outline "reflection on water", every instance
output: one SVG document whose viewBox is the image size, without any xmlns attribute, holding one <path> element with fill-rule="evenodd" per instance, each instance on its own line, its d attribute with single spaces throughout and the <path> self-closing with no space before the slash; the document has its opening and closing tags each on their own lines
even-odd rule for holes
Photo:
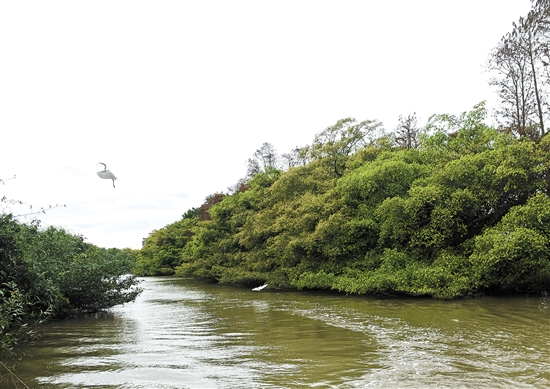
<svg viewBox="0 0 550 389">
<path fill-rule="evenodd" d="M 430 299 L 381 298 L 348 296 L 324 293 L 288 292 L 264 290 L 260 292 L 175 278 L 149 278 L 144 281 L 145 290 L 136 302 L 119 307 L 110 312 L 80 319 L 48 324 L 44 329 L 47 336 L 28 350 L 29 354 L 17 368 L 17 375 L 31 388 L 311 388 L 550 388 L 550 303 L 548 297 L 489 298 L 455 301 L 441 301 Z M 5 379 L 0 386 L 9 389 L 17 387 Z"/>
</svg>

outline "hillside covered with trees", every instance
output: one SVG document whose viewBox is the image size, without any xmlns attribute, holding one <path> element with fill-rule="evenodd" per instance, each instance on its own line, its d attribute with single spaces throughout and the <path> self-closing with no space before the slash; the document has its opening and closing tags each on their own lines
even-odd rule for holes
<svg viewBox="0 0 550 389">
<path fill-rule="evenodd" d="M 371 120 L 359 122 L 351 118 L 343 119 L 316 135 L 312 144 L 279 156 L 272 144 L 264 143 L 247 162 L 247 175 L 224 193 L 216 193 L 207 197 L 205 203 L 186 212 L 182 219 L 155 231 L 138 254 L 136 272 L 143 275 L 172 274 L 198 277 L 224 283 L 240 283 L 250 286 L 267 283 L 272 287 L 307 289 L 326 289 L 352 293 L 399 293 L 449 298 L 487 293 L 535 292 L 550 290 L 550 138 L 547 134 L 550 79 L 550 0 L 536 0 L 528 15 L 519 19 L 491 52 L 486 65 L 500 102 L 495 112 L 496 125 L 488 125 L 488 113 L 483 102 L 459 116 L 445 114 L 433 115 L 424 126 L 419 126 L 415 114 L 399 118 L 399 126 L 391 133 L 385 132 L 381 123 Z"/>
<path fill-rule="evenodd" d="M 154 232 L 138 255 L 138 273 L 187 275 L 225 283 L 241 283 L 252 287 L 266 282 L 273 287 L 307 289 L 329 289 L 350 293 L 401 293 L 449 298 L 480 293 L 530 292 L 548 290 L 550 284 L 550 137 L 517 137 L 484 124 L 487 114 L 483 103 L 460 116 L 435 115 L 421 132 L 410 118 L 403 118 L 396 134 L 379 136 L 380 123 L 368 121 L 359 123 L 351 119 L 342 120 L 317 135 L 312 145 L 301 149 L 296 163 L 285 171 L 263 161 L 275 161 L 274 148 L 265 146 L 256 153 L 254 159 L 260 168 L 249 179 L 240 181 L 230 192 L 211 195 L 200 208 L 190 210 L 178 221 Z"/>
</svg>

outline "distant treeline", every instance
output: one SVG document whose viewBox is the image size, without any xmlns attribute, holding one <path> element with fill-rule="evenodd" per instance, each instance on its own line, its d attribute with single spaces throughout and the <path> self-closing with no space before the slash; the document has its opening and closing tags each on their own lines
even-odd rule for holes
<svg viewBox="0 0 550 389">
<path fill-rule="evenodd" d="M 399 293 L 449 298 L 490 293 L 538 292 L 550 289 L 550 137 L 536 134 L 518 137 L 508 131 L 487 127 L 484 103 L 459 116 L 435 114 L 422 129 L 417 128 L 415 117 L 401 118 L 399 127 L 393 135 L 380 132 L 380 123 L 369 121 L 358 123 L 352 119 L 341 120 L 316 136 L 312 144 L 285 156 L 286 169 L 281 168 L 274 148 L 265 143 L 249 162 L 249 175 L 225 193 L 216 193 L 208 197 L 202 206 L 190 210 L 178 221 L 153 232 L 138 255 L 136 272 L 141 275 L 173 274 L 197 277 L 223 283 L 238 283 L 253 287 L 266 282 L 273 287 L 307 289 L 328 289 L 349 293 Z"/>
</svg>

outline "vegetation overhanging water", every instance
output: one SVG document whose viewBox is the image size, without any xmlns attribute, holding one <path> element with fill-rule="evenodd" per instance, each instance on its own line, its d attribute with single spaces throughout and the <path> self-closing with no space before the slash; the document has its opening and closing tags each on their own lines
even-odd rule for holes
<svg viewBox="0 0 550 389">
<path fill-rule="evenodd" d="M 550 1 L 535 0 L 528 15 L 519 19 L 489 55 L 488 68 L 501 103 L 496 112 L 497 125 L 487 126 L 484 102 L 458 116 L 446 114 L 433 115 L 424 127 L 418 127 L 415 114 L 400 118 L 397 130 L 387 134 L 379 121 L 344 118 L 315 136 L 313 143 L 279 156 L 267 141 L 248 161 L 247 176 L 230 188 L 228 193 L 213 193 L 202 206 L 188 210 L 181 219 L 152 233 L 142 251 L 99 248 L 59 228 L 39 229 L 39 222 L 21 223 L 9 211 L 9 204 L 20 201 L 0 198 L 0 355 L 4 358 L 26 340 L 35 338 L 34 328 L 44 322 L 84 312 L 97 312 L 135 299 L 142 292 L 134 275 L 174 274 L 251 287 L 267 284 L 271 291 L 280 288 L 339 291 L 349 295 L 370 294 L 400 294 L 451 299 L 461 297 L 523 293 L 547 294 L 550 287 L 550 138 L 547 133 L 550 49 Z"/>
<path fill-rule="evenodd" d="M 142 275 L 175 274 L 251 286 L 267 283 L 271 287 L 336 290 L 350 294 L 392 293 L 450 298 L 488 294 L 547 291 L 550 286 L 550 136 L 540 139 L 516 138 L 483 124 L 487 113 L 483 103 L 459 116 L 437 115 L 428 123 L 432 133 L 423 137 L 418 148 L 397 147 L 386 136 L 364 145 L 365 134 L 379 126 L 375 123 L 344 120 L 320 133 L 307 151 L 309 163 L 282 171 L 268 165 L 230 194 L 218 193 L 209 197 L 201 207 L 190 210 L 180 220 L 152 233 L 138 254 L 136 272 Z"/>
</svg>

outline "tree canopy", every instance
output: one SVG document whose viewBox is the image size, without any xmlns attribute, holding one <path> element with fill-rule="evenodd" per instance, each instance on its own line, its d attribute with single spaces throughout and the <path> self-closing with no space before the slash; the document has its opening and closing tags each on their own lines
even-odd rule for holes
<svg viewBox="0 0 550 389">
<path fill-rule="evenodd" d="M 544 211 L 537 215 L 536 209 L 550 208 L 547 185 L 550 156 L 550 138 L 545 137 L 540 141 L 514 137 L 485 125 L 486 109 L 483 103 L 460 115 L 436 115 L 429 120 L 414 148 L 386 137 L 364 141 L 364 130 L 377 128 L 376 122 L 345 119 L 321 133 L 309 148 L 312 158 L 308 164 L 290 167 L 286 172 L 269 165 L 247 181 L 244 190 L 207 199 L 202 208 L 210 217 L 186 218 L 165 227 L 151 236 L 139 255 L 144 268 L 159 269 L 169 266 L 176 274 L 198 277 L 224 283 L 239 283 L 250 286 L 266 283 L 279 288 L 329 289 L 349 293 L 400 293 L 448 298 L 486 293 L 502 293 L 540 291 L 550 288 L 550 231 L 544 225 Z"/>
<path fill-rule="evenodd" d="M 295 148 L 291 153 L 279 155 L 271 144 L 265 142 L 248 161 L 246 178 L 240 180 L 227 194 L 219 193 L 208 196 L 202 206 L 186 213 L 188 217 L 167 226 L 153 234 L 139 254 L 139 271 L 144 274 L 169 274 L 188 275 L 222 282 L 255 285 L 266 282 L 273 287 L 290 288 L 328 289 L 351 293 L 400 293 L 448 298 L 486 293 L 534 292 L 550 289 L 550 231 L 545 227 L 550 191 L 550 139 L 548 131 L 550 72 L 550 0 L 534 0 L 531 11 L 515 23 L 490 54 L 488 64 L 500 103 L 496 111 L 497 126 L 488 125 L 485 102 L 460 115 L 438 114 L 429 118 L 425 126 L 419 126 L 416 114 L 400 117 L 394 134 L 386 134 L 380 122 L 372 120 L 341 119 L 316 135 L 311 145 Z"/>
</svg>

